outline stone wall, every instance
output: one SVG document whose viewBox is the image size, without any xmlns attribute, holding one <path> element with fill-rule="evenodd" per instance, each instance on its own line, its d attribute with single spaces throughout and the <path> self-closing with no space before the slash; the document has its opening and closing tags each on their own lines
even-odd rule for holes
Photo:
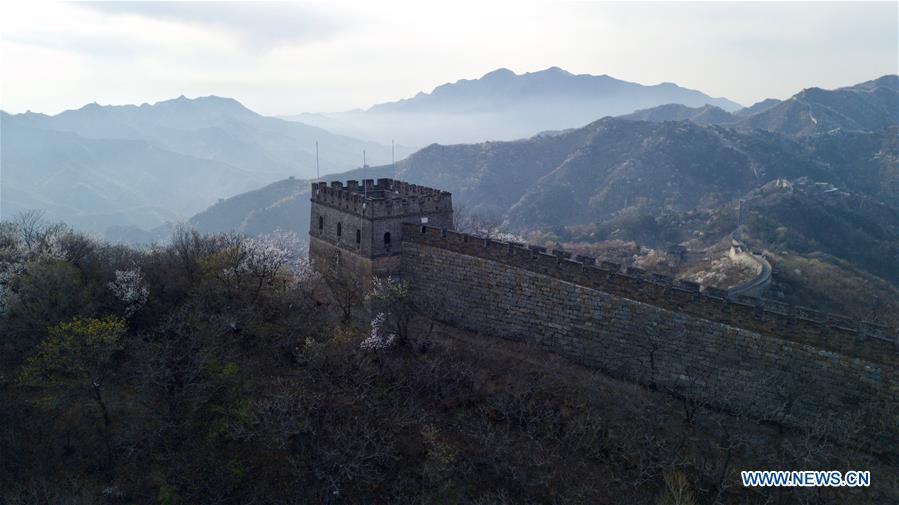
<svg viewBox="0 0 899 505">
<path fill-rule="evenodd" d="M 345 249 L 350 249 L 363 256 L 369 257 L 373 255 L 375 237 L 372 228 L 371 221 L 361 216 L 346 212 L 341 209 L 317 202 L 314 202 L 311 207 L 310 218 L 310 236 L 318 238 L 340 246 Z M 339 222 L 341 226 L 341 235 L 337 235 L 337 226 Z M 356 243 L 357 229 L 359 233 L 360 241 Z"/>
<path fill-rule="evenodd" d="M 339 246 L 310 235 L 309 248 L 309 257 L 315 270 L 328 275 L 336 274 L 346 281 L 358 282 L 358 289 L 363 296 L 369 289 L 372 276 L 383 276 L 396 274 L 401 268 L 401 255 L 386 255 L 373 258 L 367 258 L 359 255 L 353 248 L 346 246 Z"/>
<path fill-rule="evenodd" d="M 442 321 L 484 334 L 534 343 L 542 348 L 615 375 L 731 409 L 741 409 L 755 416 L 811 422 L 826 414 L 849 415 L 870 411 L 870 416 L 895 416 L 899 405 L 899 370 L 895 342 L 888 339 L 891 329 L 873 328 L 825 316 L 819 321 L 801 314 L 785 314 L 699 292 L 698 286 L 653 278 L 640 271 L 625 273 L 608 264 L 598 268 L 586 258 L 571 262 L 563 252 L 552 255 L 515 245 L 486 240 L 444 230 L 407 226 L 404 235 L 402 270 L 420 297 Z"/>
</svg>

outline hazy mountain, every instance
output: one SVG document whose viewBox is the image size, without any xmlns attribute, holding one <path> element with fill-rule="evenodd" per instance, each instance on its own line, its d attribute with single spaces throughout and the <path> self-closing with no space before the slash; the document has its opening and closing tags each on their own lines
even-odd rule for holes
<svg viewBox="0 0 899 505">
<path fill-rule="evenodd" d="M 315 177 L 315 141 L 319 142 L 321 173 L 343 170 L 360 165 L 363 148 L 372 161 L 384 163 L 391 161 L 390 147 L 335 134 L 313 126 L 260 115 L 248 109 L 234 99 L 213 96 L 188 99 L 182 96 L 176 99 L 142 105 L 104 106 L 89 104 L 79 109 L 66 111 L 54 116 L 30 113 L 10 116 L 18 123 L 36 128 L 73 132 L 87 138 L 142 140 L 168 151 L 224 162 L 252 173 L 307 177 Z M 404 157 L 410 151 L 400 146 L 397 156 Z"/>
<path fill-rule="evenodd" d="M 291 175 L 315 177 L 315 140 L 319 142 L 322 174 L 360 166 L 364 149 L 369 159 L 384 164 L 391 160 L 391 147 L 333 134 L 315 127 L 259 115 L 232 99 L 213 97 L 190 99 L 182 97 L 151 105 L 102 106 L 91 104 L 53 116 L 33 113 L 10 115 L 2 112 L 3 216 L 31 208 L 46 209 L 49 218 L 61 219 L 82 228 L 101 231 L 110 226 L 137 226 L 144 229 L 191 216 L 222 197 L 227 197 Z M 398 146 L 397 156 L 404 156 L 409 150 Z"/>
<path fill-rule="evenodd" d="M 683 88 L 671 83 L 647 86 L 616 79 L 607 75 L 572 74 L 556 66 L 545 70 L 519 75 L 505 68 L 490 72 L 479 79 L 459 81 L 439 86 L 430 93 L 420 93 L 413 98 L 376 105 L 370 108 L 369 112 L 477 112 L 481 110 L 503 107 L 514 108 L 533 100 L 551 100 L 604 101 L 614 95 L 618 101 L 648 102 L 660 100 L 671 102 L 676 98 L 688 103 L 709 103 L 733 110 L 738 109 L 740 105 L 723 98 L 712 98 L 700 92 Z M 623 103 L 615 107 L 623 108 L 629 105 Z"/>
<path fill-rule="evenodd" d="M 740 117 L 746 117 L 761 112 L 782 102 L 781 100 L 773 98 L 767 98 L 752 105 L 736 111 L 733 114 Z"/>
<path fill-rule="evenodd" d="M 108 226 L 129 224 L 144 227 L 150 227 L 196 213 L 221 196 L 245 191 L 259 184 L 259 179 L 236 167 L 220 162 L 167 151 L 141 140 L 107 139 L 89 139 L 73 133 L 24 127 L 4 115 L 0 123 L 2 176 L 0 213 L 6 217 L 25 209 L 42 209 L 50 220 L 61 220 L 83 229 L 102 231 Z"/>
<path fill-rule="evenodd" d="M 260 235 L 270 233 L 276 230 L 295 231 L 304 240 L 308 232 L 310 208 L 309 200 L 311 180 L 289 178 L 228 198 L 222 199 L 186 221 L 188 225 L 204 233 L 236 232 L 248 235 Z M 173 223 L 169 222 L 155 228 L 146 230 L 131 226 L 112 227 L 106 231 L 105 236 L 109 241 L 132 244 L 145 244 L 164 241 L 170 237 L 174 227 Z"/>
<path fill-rule="evenodd" d="M 748 117 L 738 126 L 742 128 L 758 128 L 790 135 L 804 136 L 839 129 L 851 131 L 873 131 L 899 124 L 899 75 L 888 75 L 880 78 L 853 86 L 830 90 L 815 88 L 808 88 L 780 103 Z"/>
<path fill-rule="evenodd" d="M 811 153 L 819 162 L 828 166 L 833 173 L 843 174 L 842 184 L 854 190 L 874 197 L 894 207 L 899 207 L 899 126 L 894 126 L 872 133 L 841 131 L 834 131 L 808 138 L 804 140 Z"/>
<path fill-rule="evenodd" d="M 738 121 L 738 117 L 718 107 L 710 105 L 699 107 L 689 107 L 679 104 L 667 104 L 649 109 L 642 109 L 626 115 L 618 116 L 623 119 L 655 122 L 672 121 L 690 121 L 702 125 L 734 123 Z"/>
<path fill-rule="evenodd" d="M 731 114 L 712 106 L 693 108 L 678 104 L 668 104 L 639 111 L 619 117 L 628 119 L 652 121 L 689 121 L 704 125 L 714 124 L 731 126 L 743 130 L 761 129 L 791 136 L 808 136 L 838 130 L 861 132 L 875 131 L 899 124 L 899 76 L 889 75 L 853 86 L 830 90 L 808 88 L 786 100 L 767 99 Z"/>
<path fill-rule="evenodd" d="M 235 231 L 252 235 L 268 233 L 277 229 L 298 231 L 304 237 L 308 231 L 310 187 L 311 181 L 291 178 L 276 182 L 255 190 L 222 200 L 189 219 L 189 224 L 199 230 L 208 233 Z"/>
<path fill-rule="evenodd" d="M 422 92 L 411 98 L 376 105 L 364 111 L 359 110 L 332 114 L 303 114 L 289 118 L 320 126 L 338 132 L 377 139 L 383 143 L 394 139 L 411 145 L 426 145 L 434 142 L 445 143 L 474 142 L 488 140 L 509 140 L 532 136 L 544 130 L 559 130 L 582 126 L 600 117 L 623 114 L 667 103 L 677 103 L 692 107 L 710 104 L 732 112 L 741 106 L 724 98 L 713 98 L 701 92 L 666 83 L 648 86 L 616 79 L 607 75 L 572 74 L 555 66 L 546 70 L 518 75 L 507 69 L 495 70 L 478 79 L 457 81 L 439 86 L 429 93 Z"/>
</svg>

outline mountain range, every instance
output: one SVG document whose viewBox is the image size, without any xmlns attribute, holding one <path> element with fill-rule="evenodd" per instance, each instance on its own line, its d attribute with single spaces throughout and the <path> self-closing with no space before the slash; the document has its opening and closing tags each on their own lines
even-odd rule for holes
<svg viewBox="0 0 899 505">
<path fill-rule="evenodd" d="M 556 130 L 582 126 L 604 116 L 626 114 L 638 109 L 673 103 L 694 107 L 710 104 L 728 111 L 737 111 L 742 106 L 725 98 L 713 98 L 701 92 L 669 83 L 648 86 L 617 79 L 607 75 L 572 74 L 558 67 L 552 67 L 541 71 L 519 74 L 503 68 L 488 73 L 477 79 L 465 79 L 437 86 L 430 94 L 422 92 L 408 99 L 374 105 L 368 109 L 326 114 L 304 114 L 284 117 L 345 134 L 385 142 L 395 139 L 405 144 L 422 146 L 435 142 L 447 144 L 491 140 L 510 140 L 532 136 L 543 130 Z"/>
<path fill-rule="evenodd" d="M 736 227 L 737 201 L 748 201 L 759 247 L 780 247 L 804 253 L 819 252 L 841 258 L 899 286 L 899 127 L 887 108 L 868 107 L 867 119 L 853 110 L 862 101 L 832 98 L 891 88 L 871 83 L 895 81 L 890 77 L 830 92 L 802 92 L 784 102 L 768 101 L 741 116 L 758 124 L 794 125 L 826 107 L 853 121 L 854 127 L 828 128 L 825 132 L 796 134 L 795 127 L 783 132 L 697 120 L 679 115 L 684 107 L 661 107 L 643 117 L 606 117 L 579 128 L 563 130 L 514 141 L 450 145 L 432 144 L 391 166 L 369 167 L 365 177 L 392 177 L 451 191 L 458 208 L 504 223 L 505 230 L 525 234 L 538 230 L 561 241 L 629 240 L 655 247 L 694 241 L 702 248 L 728 235 Z M 290 226 L 305 234 L 307 223 L 293 219 L 300 213 L 279 214 L 279 209 L 308 207 L 308 183 L 277 184 L 218 203 L 191 221 L 202 229 L 218 230 L 237 225 L 245 233 Z M 333 180 L 363 178 L 359 169 L 327 177 Z M 763 189 L 774 183 L 797 190 L 777 195 Z M 699 116 L 709 118 L 721 113 L 706 105 Z M 781 121 L 766 123 L 759 118 L 781 117 Z M 788 104 L 802 99 L 805 110 Z M 671 112 L 663 121 L 657 115 Z"/>
<path fill-rule="evenodd" d="M 701 249 L 728 235 L 736 227 L 737 203 L 741 198 L 747 203 L 749 227 L 759 246 L 808 254 L 820 252 L 846 261 L 899 286 L 899 127 L 872 133 L 835 132 L 810 140 L 797 141 L 764 131 L 744 133 L 716 126 L 704 127 L 690 123 L 654 123 L 606 118 L 580 129 L 554 136 L 543 136 L 521 141 L 449 146 L 432 145 L 397 163 L 396 172 L 389 166 L 367 168 L 366 177 L 392 177 L 453 191 L 455 207 L 466 214 L 485 216 L 505 223 L 505 229 L 522 234 L 542 230 L 559 242 L 635 241 L 655 248 L 682 242 Z M 294 230 L 303 236 L 308 232 L 309 181 L 287 180 L 221 201 L 189 221 L 203 232 L 235 230 L 251 234 L 266 233 L 278 228 Z M 359 169 L 327 178 L 335 180 L 364 177 Z"/>
<path fill-rule="evenodd" d="M 0 210 L 5 217 L 25 209 L 42 208 L 51 219 L 62 219 L 83 229 L 102 231 L 111 226 L 153 227 L 167 220 L 186 218 L 218 200 L 289 176 L 314 177 L 316 173 L 315 142 L 319 144 L 321 174 L 325 174 L 361 165 L 363 149 L 370 160 L 390 162 L 392 147 L 334 134 L 309 125 L 259 115 L 232 99 L 211 96 L 192 99 L 182 97 L 150 105 L 103 106 L 92 104 L 52 116 L 30 112 L 13 115 L 0 111 L 0 136 L 3 142 L 0 162 L 3 168 L 2 203 Z M 396 154 L 402 157 L 411 151 L 399 145 Z"/>
<path fill-rule="evenodd" d="M 658 122 L 688 120 L 701 125 L 725 125 L 742 130 L 760 129 L 792 136 L 807 136 L 829 132 L 833 130 L 856 131 L 873 131 L 899 124 L 899 75 L 886 75 L 877 79 L 829 91 L 819 88 L 808 88 L 783 101 L 768 99 L 746 108 L 730 112 L 713 105 L 694 107 L 674 103 L 637 111 L 620 117 L 627 119 Z"/>
</svg>

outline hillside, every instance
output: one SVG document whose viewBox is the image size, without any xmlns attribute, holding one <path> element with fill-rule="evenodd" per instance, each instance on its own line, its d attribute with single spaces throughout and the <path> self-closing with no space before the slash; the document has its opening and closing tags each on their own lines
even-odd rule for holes
<svg viewBox="0 0 899 505">
<path fill-rule="evenodd" d="M 754 239 L 773 250 L 809 254 L 822 252 L 842 259 L 848 263 L 886 279 L 899 287 L 899 207 L 886 205 L 862 194 L 846 192 L 829 184 L 817 183 L 804 179 L 771 183 L 749 194 L 747 200 L 748 210 L 747 223 Z"/>
<path fill-rule="evenodd" d="M 624 81 L 606 75 L 572 74 L 556 66 L 542 71 L 517 74 L 505 68 L 492 71 L 477 79 L 465 79 L 441 85 L 429 93 L 421 92 L 411 98 L 375 105 L 366 110 L 326 114 L 303 114 L 287 118 L 314 124 L 336 132 L 376 139 L 385 143 L 393 139 L 408 144 L 421 146 L 435 142 L 448 144 L 489 140 L 510 140 L 532 136 L 541 131 L 579 127 L 604 116 L 623 114 L 663 104 L 676 103 L 691 107 L 701 107 L 708 104 L 730 111 L 740 109 L 739 105 L 724 98 L 713 98 L 699 91 L 684 88 L 672 83 L 645 85 Z"/>
<path fill-rule="evenodd" d="M 741 124 L 741 128 L 758 128 L 790 135 L 805 136 L 840 129 L 850 131 L 874 131 L 899 124 L 899 75 L 887 75 L 877 79 L 852 86 L 831 90 L 816 88 L 809 88 L 774 106 L 746 118 Z"/>
<path fill-rule="evenodd" d="M 700 107 L 689 107 L 679 104 L 667 104 L 652 108 L 639 110 L 619 117 L 623 119 L 654 122 L 675 121 L 690 121 L 700 125 L 723 124 L 735 123 L 739 120 L 737 116 L 711 104 Z"/>
<path fill-rule="evenodd" d="M 588 223 L 608 219 L 627 208 L 656 212 L 667 209 L 681 211 L 698 207 L 711 208 L 732 201 L 773 179 L 807 177 L 817 181 L 825 181 L 886 200 L 892 196 L 889 132 L 851 136 L 852 150 L 843 151 L 841 160 L 829 159 L 827 143 L 809 145 L 763 131 L 744 133 L 720 127 L 703 127 L 689 123 L 654 123 L 605 118 L 580 129 L 518 141 L 449 146 L 431 145 L 396 164 L 397 178 L 453 191 L 455 201 L 469 210 L 502 218 L 511 229 Z"/>
<path fill-rule="evenodd" d="M 190 218 L 189 224 L 198 230 L 207 233 L 236 231 L 250 235 L 267 234 L 277 229 L 297 231 L 303 238 L 308 232 L 309 210 L 309 189 L 310 181 L 291 178 L 276 182 L 261 188 L 222 200 Z"/>
<path fill-rule="evenodd" d="M 74 133 L 19 126 L 4 117 L 0 129 L 3 141 L 0 157 L 3 173 L 1 215 L 10 216 L 25 209 L 43 209 L 49 219 L 61 220 L 85 230 L 102 231 L 112 225 L 129 225 L 149 227 L 197 212 L 221 196 L 246 191 L 259 184 L 260 179 L 242 169 L 217 161 L 167 151 L 142 140 L 86 138 Z"/>
<path fill-rule="evenodd" d="M 740 117 L 747 117 L 763 111 L 782 102 L 781 100 L 772 98 L 767 98 L 752 105 L 733 112 L 734 115 Z"/>
<path fill-rule="evenodd" d="M 182 97 L 149 105 L 102 106 L 91 104 L 53 116 L 31 113 L 13 115 L 1 113 L 4 179 L 3 215 L 11 215 L 24 209 L 41 208 L 53 219 L 61 219 L 82 228 L 101 232 L 112 226 L 151 227 L 190 216 L 218 200 L 293 175 L 312 178 L 315 174 L 315 141 L 319 143 L 322 174 L 358 167 L 365 149 L 368 159 L 384 163 L 391 161 L 391 147 L 337 135 L 315 127 L 259 115 L 232 99 L 211 96 L 194 99 Z M 403 156 L 409 151 L 399 145 L 396 155 Z"/>
</svg>

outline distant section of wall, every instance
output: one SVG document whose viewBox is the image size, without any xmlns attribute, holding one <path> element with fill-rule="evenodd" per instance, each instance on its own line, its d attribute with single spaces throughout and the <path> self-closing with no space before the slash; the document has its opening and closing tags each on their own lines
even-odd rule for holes
<svg viewBox="0 0 899 505">
<path fill-rule="evenodd" d="M 403 271 L 421 299 L 440 300 L 429 305 L 439 319 L 469 330 L 537 344 L 542 348 L 624 378 L 667 389 L 728 408 L 743 409 L 756 416 L 806 422 L 828 414 L 852 415 L 871 408 L 870 416 L 895 416 L 899 406 L 899 361 L 895 342 L 883 336 L 891 330 L 815 313 L 801 314 L 793 307 L 780 314 L 771 309 L 724 300 L 717 291 L 703 295 L 695 284 L 675 282 L 637 270 L 622 271 L 615 265 L 594 266 L 591 257 L 572 261 L 564 251 L 551 255 L 536 250 L 432 228 L 407 226 L 404 230 Z"/>
<path fill-rule="evenodd" d="M 729 252 L 729 256 L 731 260 L 742 263 L 756 269 L 757 271 L 754 277 L 736 286 L 731 287 L 728 291 L 728 295 L 732 297 L 738 295 L 746 295 L 760 297 L 771 282 L 772 268 L 769 262 L 762 254 L 751 252 L 739 238 L 739 233 L 735 231 L 732 235 L 733 242 Z"/>
</svg>

